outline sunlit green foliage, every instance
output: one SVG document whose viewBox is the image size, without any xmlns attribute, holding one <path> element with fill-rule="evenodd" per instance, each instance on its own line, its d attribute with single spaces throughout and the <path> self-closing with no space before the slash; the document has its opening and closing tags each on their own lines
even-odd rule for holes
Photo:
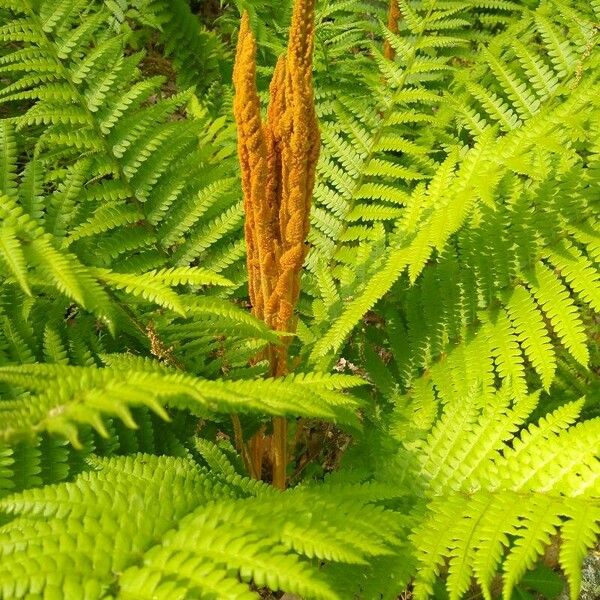
<svg viewBox="0 0 600 600">
<path fill-rule="evenodd" d="M 597 217 L 600 182 L 600 5 L 597 0 L 398 0 L 402 17 L 397 36 L 385 29 L 387 3 L 381 0 L 323 0 L 317 4 L 314 83 L 322 144 L 296 335 L 290 347 L 295 372 L 282 379 L 268 379 L 260 351 L 279 338 L 248 312 L 242 207 L 231 102 L 233 47 L 240 11 L 247 8 L 260 45 L 259 87 L 264 94 L 277 55 L 284 49 L 291 2 L 237 1 L 214 10 L 181 0 L 0 0 L 0 599 L 257 598 L 261 587 L 295 593 L 306 599 L 395 599 L 408 588 L 415 598 L 527 598 L 541 577 L 579 597 L 582 560 L 600 536 L 600 397 L 598 336 L 600 235 Z M 233 423 L 238 419 L 246 440 L 273 415 L 287 415 L 299 433 L 285 493 L 247 477 Z M 301 435 L 304 427 L 320 439 L 317 453 Z M 383 58 L 384 39 L 395 49 L 394 61 Z"/>
</svg>

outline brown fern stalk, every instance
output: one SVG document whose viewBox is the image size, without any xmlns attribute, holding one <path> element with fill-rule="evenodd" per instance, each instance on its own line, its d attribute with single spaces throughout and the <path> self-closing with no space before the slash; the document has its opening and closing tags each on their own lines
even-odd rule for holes
<svg viewBox="0 0 600 600">
<path fill-rule="evenodd" d="M 315 0 L 295 0 L 287 52 L 278 59 L 271 83 L 267 120 L 263 124 L 256 84 L 256 43 L 250 28 L 248 14 L 244 12 L 240 28 L 234 72 L 235 99 L 234 113 L 238 129 L 238 151 L 241 169 L 245 212 L 245 231 L 250 299 L 253 313 L 276 331 L 293 333 L 296 327 L 294 312 L 300 291 L 300 276 L 306 253 L 306 243 L 309 227 L 309 218 L 320 140 L 314 105 L 312 81 L 312 62 L 314 39 L 314 14 Z M 287 421 L 283 418 L 274 418 L 271 444 L 274 485 L 284 489 L 287 460 Z M 272 377 L 287 374 L 287 349 L 289 338 L 284 337 L 281 345 L 269 349 Z M 252 456 L 261 456 L 262 439 L 251 443 Z M 260 474 L 260 464 L 254 464 L 254 470 Z"/>
<path fill-rule="evenodd" d="M 396 35 L 399 31 L 399 23 L 402 17 L 402 14 L 397 0 L 389 0 L 388 15 L 388 19 L 387 26 L 390 31 Z M 395 56 L 395 52 L 390 43 L 386 40 L 384 43 L 384 56 L 392 61 Z"/>
</svg>

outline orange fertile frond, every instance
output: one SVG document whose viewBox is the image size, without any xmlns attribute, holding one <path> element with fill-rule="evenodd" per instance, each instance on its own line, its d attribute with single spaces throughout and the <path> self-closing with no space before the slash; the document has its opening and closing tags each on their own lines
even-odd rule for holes
<svg viewBox="0 0 600 600">
<path fill-rule="evenodd" d="M 315 0 L 295 0 L 289 37 L 287 53 L 288 63 L 303 71 L 305 75 L 308 79 L 312 79 L 312 66 L 314 39 L 314 20 Z"/>
<path fill-rule="evenodd" d="M 314 40 L 314 0 L 300 0 L 295 3 L 285 63 L 285 93 L 286 107 L 279 126 L 281 136 L 284 190 L 280 211 L 280 225 L 282 232 L 283 245 L 278 279 L 275 291 L 278 301 L 277 325 L 280 330 L 294 330 L 293 318 L 294 307 L 298 299 L 301 269 L 306 254 L 305 241 L 308 234 L 310 209 L 319 149 L 319 133 L 315 110 L 312 83 L 312 59 Z"/>
<path fill-rule="evenodd" d="M 398 0 L 389 0 L 388 19 L 387 27 L 392 33 L 397 34 L 399 30 L 398 24 L 402 16 L 398 3 Z M 392 61 L 395 56 L 395 52 L 391 45 L 388 41 L 385 41 L 384 46 L 384 56 Z"/>
<path fill-rule="evenodd" d="M 267 162 L 267 147 L 260 114 L 260 102 L 256 88 L 256 44 L 250 28 L 248 14 L 244 13 L 240 28 L 233 79 L 235 88 L 234 113 L 238 129 L 238 145 L 246 219 L 245 224 L 245 233 L 247 249 L 247 265 L 249 277 L 249 292 L 254 314 L 259 317 L 263 317 L 264 307 L 271 293 L 268 274 L 273 278 L 275 271 L 275 261 L 269 233 L 269 220 L 265 217 L 266 207 L 266 190 L 268 177 Z"/>
<path fill-rule="evenodd" d="M 234 108 L 238 131 L 238 142 L 246 215 L 246 239 L 248 251 L 249 290 L 254 313 L 274 329 L 291 332 L 294 328 L 293 311 L 299 295 L 300 275 L 306 252 L 305 246 L 309 225 L 309 215 L 319 150 L 319 135 L 312 90 L 312 59 L 314 40 L 314 0 L 298 0 L 294 7 L 287 54 L 279 59 L 272 78 L 267 123 L 262 124 L 255 80 L 256 68 L 256 47 L 249 25 L 248 14 L 243 15 L 234 70 L 235 98 Z"/>
<path fill-rule="evenodd" d="M 234 113 L 238 129 L 238 148 L 244 197 L 249 292 L 253 312 L 275 330 L 291 332 L 295 329 L 294 309 L 299 297 L 301 272 L 306 253 L 305 243 L 308 235 L 310 209 L 320 142 L 312 88 L 312 59 L 314 40 L 314 14 L 315 0 L 295 0 L 287 53 L 278 60 L 271 83 L 267 123 L 262 123 L 256 83 L 256 44 L 250 28 L 248 15 L 244 12 L 240 29 L 234 72 L 235 99 Z M 286 482 L 287 448 L 287 421 L 280 417 L 274 419 L 271 452 L 274 486 L 284 489 Z M 287 372 L 287 344 L 269 348 L 268 353 L 272 376 L 281 376 Z M 262 470 L 263 433 L 259 432 L 252 440 L 254 473 L 259 474 Z"/>
</svg>

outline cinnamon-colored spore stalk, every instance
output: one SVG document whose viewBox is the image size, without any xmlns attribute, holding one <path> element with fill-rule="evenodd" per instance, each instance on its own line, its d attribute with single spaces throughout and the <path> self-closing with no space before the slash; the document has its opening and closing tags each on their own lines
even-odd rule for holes
<svg viewBox="0 0 600 600">
<path fill-rule="evenodd" d="M 235 101 L 234 112 L 238 130 L 238 151 L 241 169 L 245 212 L 245 231 L 250 299 L 253 313 L 274 330 L 293 333 L 296 326 L 294 311 L 299 296 L 301 271 L 306 254 L 306 243 L 309 227 L 309 216 L 320 143 L 318 125 L 315 113 L 312 80 L 312 62 L 314 39 L 314 14 L 315 0 L 295 0 L 287 52 L 279 58 L 270 86 L 270 97 L 266 122 L 262 121 L 259 98 L 256 87 L 256 43 L 250 27 L 248 14 L 244 12 L 240 28 L 234 72 Z M 274 466 L 274 484 L 281 488 L 285 486 L 285 429 L 283 420 L 277 418 L 274 422 L 273 456 Z M 287 349 L 285 340 L 283 345 L 270 349 L 271 375 L 280 376 L 287 372 Z"/>
<path fill-rule="evenodd" d="M 396 35 L 399 31 L 399 22 L 402 18 L 402 14 L 397 0 L 389 0 L 388 17 L 388 21 L 387 26 L 390 31 Z M 392 61 L 395 56 L 395 52 L 390 43 L 386 40 L 384 43 L 384 56 Z"/>
</svg>

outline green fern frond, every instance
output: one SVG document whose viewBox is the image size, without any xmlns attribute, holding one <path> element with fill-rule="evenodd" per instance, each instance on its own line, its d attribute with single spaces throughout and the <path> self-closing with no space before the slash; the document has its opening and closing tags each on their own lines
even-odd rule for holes
<svg viewBox="0 0 600 600">
<path fill-rule="evenodd" d="M 566 511 L 568 519 L 561 529 L 560 565 L 566 574 L 569 582 L 569 589 L 571 597 L 575 598 L 579 596 L 581 585 L 581 565 L 588 548 L 592 547 L 600 534 L 600 506 L 567 501 Z"/>
<path fill-rule="evenodd" d="M 527 356 L 540 375 L 543 385 L 547 390 L 554 377 L 556 366 L 556 361 L 549 335 L 541 314 L 535 302 L 525 287 L 518 285 L 513 290 L 506 306 L 507 310 L 516 330 L 520 342 Z"/>
<path fill-rule="evenodd" d="M 376 506 L 376 496 L 355 483 L 356 501 L 351 505 L 313 487 L 277 494 L 260 492 L 257 497 L 231 499 L 233 488 L 202 470 L 190 460 L 139 455 L 93 461 L 94 470 L 79 476 L 74 482 L 24 492 L 0 501 L 1 510 L 15 517 L 0 529 L 2 552 L 2 591 L 9 594 L 16 582 L 13 564 L 21 564 L 19 580 L 26 592 L 34 589 L 36 577 L 44 588 L 65 594 L 76 593 L 99 599 L 111 586 L 118 585 L 123 592 L 166 598 L 191 589 L 207 594 L 226 594 L 236 598 L 257 598 L 240 580 L 324 599 L 340 598 L 306 557 L 326 557 L 334 541 L 323 533 L 336 531 L 346 550 L 337 560 L 341 562 L 361 562 L 366 556 L 388 553 L 389 543 L 394 541 L 394 514 Z M 343 535 L 351 529 L 357 511 L 370 534 L 362 539 L 372 541 L 364 548 L 359 537 Z M 42 545 L 36 561 L 27 552 L 32 536 L 41 539 L 56 539 L 56 544 Z M 75 539 L 96 541 L 92 544 L 81 544 L 74 560 L 70 548 Z M 139 518 L 133 518 L 132 506 L 141 507 Z M 57 565 L 62 574 L 60 578 L 51 578 Z M 146 556 L 142 564 L 135 558 L 141 554 Z M 17 543 L 19 535 L 23 535 L 24 544 Z M 313 507 L 309 513 L 298 508 Z M 42 522 L 35 515 L 45 515 Z"/>
<path fill-rule="evenodd" d="M 0 169 L 0 193 L 7 196 L 14 195 L 17 189 L 16 183 L 17 177 L 17 146 L 12 125 L 7 119 L 0 121 L 0 145 L 2 148 L 0 155 L 2 162 Z"/>
<path fill-rule="evenodd" d="M 185 267 L 180 267 L 163 270 L 155 270 L 139 274 L 119 273 L 105 269 L 90 269 L 91 273 L 101 281 L 111 286 L 159 305 L 172 310 L 184 316 L 187 312 L 185 304 L 180 296 L 170 287 L 182 284 L 205 285 L 209 284 L 224 285 L 230 285 L 229 281 L 216 273 L 212 273 L 204 269 Z"/>
<path fill-rule="evenodd" d="M 333 418 L 349 424 L 357 424 L 355 411 L 358 406 L 356 398 L 340 393 L 345 389 L 364 383 L 359 378 L 337 375 L 296 375 L 285 379 L 225 381 L 209 381 L 178 373 L 164 373 L 134 369 L 126 363 L 124 369 L 117 366 L 102 369 L 43 364 L 12 367 L 0 367 L 0 380 L 13 386 L 30 390 L 34 395 L 24 394 L 14 400 L 2 402 L 3 426 L 0 436 L 7 441 L 29 436 L 42 431 L 60 433 L 78 447 L 77 424 L 90 424 L 103 436 L 109 435 L 101 420 L 102 415 L 116 415 L 130 428 L 136 427 L 129 406 L 146 406 L 164 418 L 169 419 L 162 405 L 189 410 L 200 417 L 215 412 L 245 412 L 252 411 L 271 414 L 298 414 Z"/>
<path fill-rule="evenodd" d="M 15 230 L 9 226 L 5 225 L 0 230 L 0 253 L 9 271 L 15 278 L 25 293 L 29 295 L 32 294 L 27 278 L 26 260 Z"/>
<path fill-rule="evenodd" d="M 566 280 L 573 290 L 579 294 L 584 302 L 588 303 L 595 311 L 600 312 L 600 296 L 599 287 L 597 281 L 599 277 L 597 271 L 588 259 L 573 244 L 564 243 L 554 246 L 548 249 L 548 258 Z"/>
<path fill-rule="evenodd" d="M 556 535 L 561 537 L 561 563 L 573 589 L 577 589 L 582 558 L 586 549 L 593 545 L 598 525 L 598 496 L 597 479 L 600 466 L 595 449 L 588 445 L 599 436 L 597 419 L 569 428 L 581 409 L 582 402 L 566 405 L 518 434 L 517 429 L 535 406 L 536 402 L 516 403 L 516 413 L 507 412 L 507 393 L 503 394 L 504 418 L 495 399 L 480 411 L 471 407 L 461 421 L 454 410 L 464 410 L 464 404 L 454 401 L 448 405 L 425 446 L 430 462 L 424 463 L 424 471 L 431 480 L 431 500 L 424 520 L 413 536 L 421 565 L 415 586 L 415 597 L 427 598 L 445 557 L 449 560 L 446 585 L 451 598 L 461 598 L 475 577 L 486 598 L 491 598 L 491 584 L 503 556 L 503 598 L 510 598 L 514 587 L 528 570 L 532 568 Z M 451 477 L 441 484 L 438 473 L 447 470 Z M 549 465 L 558 459 L 560 464 L 547 471 Z"/>
<path fill-rule="evenodd" d="M 531 287 L 532 292 L 548 317 L 553 327 L 570 353 L 584 366 L 588 363 L 589 357 L 583 325 L 568 291 L 552 271 L 542 263 L 538 263 L 532 273 L 528 275 L 527 280 Z"/>
<path fill-rule="evenodd" d="M 484 330 L 483 335 L 489 335 L 490 342 L 498 373 L 507 383 L 511 387 L 513 397 L 518 399 L 525 395 L 527 390 L 525 379 L 525 369 L 521 352 L 517 339 L 516 333 L 512 328 L 506 312 L 500 311 L 498 315 L 493 315 L 490 321 L 483 326 Z"/>
</svg>

